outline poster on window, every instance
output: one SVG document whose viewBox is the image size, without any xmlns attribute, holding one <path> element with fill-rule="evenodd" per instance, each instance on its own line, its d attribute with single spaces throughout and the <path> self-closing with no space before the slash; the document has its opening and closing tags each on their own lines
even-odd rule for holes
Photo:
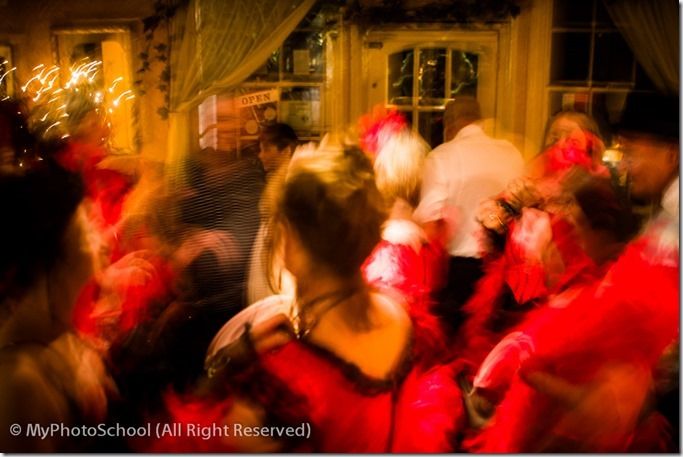
<svg viewBox="0 0 683 457">
<path fill-rule="evenodd" d="M 253 92 L 238 95 L 236 99 L 240 114 L 240 136 L 252 137 L 257 136 L 260 132 L 261 126 L 277 121 L 278 111 L 278 102 L 280 98 L 279 90 L 274 89 L 265 91 Z"/>
</svg>

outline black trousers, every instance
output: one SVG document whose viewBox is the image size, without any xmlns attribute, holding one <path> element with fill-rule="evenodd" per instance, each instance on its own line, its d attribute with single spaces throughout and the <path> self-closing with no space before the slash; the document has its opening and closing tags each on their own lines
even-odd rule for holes
<svg viewBox="0 0 683 457">
<path fill-rule="evenodd" d="M 449 337 L 454 336 L 464 319 L 462 311 L 462 307 L 473 294 L 476 284 L 483 275 L 483 262 L 481 259 L 469 257 L 451 257 L 449 261 L 447 276 L 447 280 L 444 286 L 441 290 L 437 291 L 434 298 L 436 302 L 434 310 L 441 321 L 444 330 Z"/>
</svg>

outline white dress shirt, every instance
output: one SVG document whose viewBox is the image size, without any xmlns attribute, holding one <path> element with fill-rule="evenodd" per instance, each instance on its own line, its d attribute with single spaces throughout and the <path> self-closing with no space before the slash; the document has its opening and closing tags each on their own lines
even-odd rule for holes
<svg viewBox="0 0 683 457">
<path fill-rule="evenodd" d="M 470 124 L 460 130 L 454 139 L 435 148 L 426 159 L 422 185 L 421 201 L 414 215 L 415 219 L 422 223 L 444 219 L 449 230 L 448 252 L 451 256 L 468 257 L 479 257 L 480 249 L 475 235 L 479 227 L 475 218 L 477 209 L 481 202 L 503 191 L 509 182 L 522 174 L 524 162 L 519 151 L 508 141 L 494 139 L 486 135 L 479 124 Z"/>
</svg>

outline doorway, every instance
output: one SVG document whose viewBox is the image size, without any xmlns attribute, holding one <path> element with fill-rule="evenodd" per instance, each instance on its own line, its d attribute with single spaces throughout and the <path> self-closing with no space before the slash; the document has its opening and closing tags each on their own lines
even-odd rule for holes
<svg viewBox="0 0 683 457">
<path fill-rule="evenodd" d="M 499 33 L 495 30 L 485 31 L 378 31 L 367 33 L 364 42 L 364 57 L 363 61 L 367 84 L 367 112 L 378 104 L 394 108 L 403 113 L 411 126 L 433 147 L 443 142 L 443 113 L 446 103 L 459 95 L 469 95 L 478 98 L 485 119 L 484 128 L 489 134 L 495 134 L 496 97 L 499 66 L 498 61 Z"/>
</svg>

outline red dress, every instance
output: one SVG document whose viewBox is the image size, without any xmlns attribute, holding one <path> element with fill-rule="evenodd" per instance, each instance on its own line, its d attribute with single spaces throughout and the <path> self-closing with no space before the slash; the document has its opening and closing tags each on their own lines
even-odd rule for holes
<svg viewBox="0 0 683 457">
<path fill-rule="evenodd" d="M 446 266 L 446 254 L 434 244 L 428 242 L 422 229 L 412 221 L 399 219 L 390 219 L 383 230 L 383 238 L 362 266 L 363 275 L 367 283 L 385 293 L 397 292 L 407 305 L 407 310 L 413 323 L 415 335 L 414 356 L 421 364 L 431 365 L 443 361 L 447 355 L 446 340 L 437 317 L 431 311 L 433 303 L 432 294 L 443 280 Z"/>
<path fill-rule="evenodd" d="M 524 320 L 530 304 L 538 306 L 545 303 L 548 297 L 572 288 L 590 283 L 601 277 L 604 271 L 591 260 L 579 244 L 579 240 L 572 224 L 561 217 L 550 215 L 553 246 L 557 249 L 562 266 L 561 272 L 553 278 L 552 285 L 548 286 L 550 273 L 543 263 L 529 261 L 521 253 L 525 248 L 511 239 L 507 240 L 504 252 L 498 257 L 488 262 L 485 268 L 485 275 L 476 286 L 474 294 L 463 307 L 468 316 L 458 336 L 458 355 L 477 367 L 489 352 L 506 333 Z M 514 299 L 516 309 L 504 309 L 503 301 L 506 288 Z M 510 233 L 515 231 L 515 221 L 510 227 Z"/>
<path fill-rule="evenodd" d="M 150 305 L 165 305 L 172 295 L 171 289 L 175 276 L 168 262 L 161 256 L 150 253 L 144 259 L 150 270 L 142 274 L 142 270 L 134 270 L 137 274 L 121 275 L 117 282 L 115 291 L 108 290 L 104 291 L 96 278 L 89 280 L 80 291 L 72 312 L 72 323 L 81 336 L 92 340 L 111 341 L 131 331 L 140 324 L 152 318 L 159 311 Z"/>
<path fill-rule="evenodd" d="M 398 368 L 386 379 L 376 379 L 363 374 L 356 366 L 343 360 L 328 350 L 301 340 L 293 340 L 264 354 L 249 354 L 245 367 L 220 380 L 226 391 L 228 400 L 218 401 L 180 399 L 172 395 L 169 403 L 172 423 L 200 420 L 202 424 L 228 424 L 225 418 L 236 395 L 261 405 L 266 412 L 266 426 L 304 426 L 308 436 L 290 437 L 284 443 L 284 450 L 302 452 L 376 453 L 387 452 L 448 452 L 453 450 L 454 432 L 463 426 L 463 417 L 459 391 L 453 382 L 450 369 L 442 367 L 425 371 L 412 368 L 411 347 L 407 346 Z M 183 452 L 202 451 L 244 451 L 239 438 L 206 440 L 185 436 L 162 439 L 153 443 L 151 450 Z"/>
<path fill-rule="evenodd" d="M 469 442 L 470 450 L 485 452 L 582 451 L 603 452 L 625 452 L 637 441 L 639 450 L 660 451 L 666 449 L 665 429 L 650 426 L 663 420 L 656 412 L 642 416 L 648 393 L 652 386 L 652 373 L 665 348 L 679 336 L 679 270 L 677 245 L 662 243 L 662 234 L 655 225 L 647 234 L 631 244 L 608 272 L 604 279 L 587 288 L 567 308 L 543 310 L 522 328 L 531 348 L 521 359 L 518 370 L 512 374 L 507 392 L 498 407 L 492 423 L 475 439 Z M 567 404 L 567 395 L 559 397 L 529 381 L 540 373 L 548 373 L 570 386 L 569 390 L 576 398 Z"/>
<path fill-rule="evenodd" d="M 98 167 L 107 154 L 104 147 L 85 143 L 73 142 L 58 155 L 57 159 L 63 167 L 73 172 L 79 172 L 83 179 L 85 195 L 89 200 L 91 204 L 90 216 L 98 229 L 103 230 L 116 224 L 120 219 L 123 205 L 132 187 L 131 178 L 118 171 Z"/>
</svg>

